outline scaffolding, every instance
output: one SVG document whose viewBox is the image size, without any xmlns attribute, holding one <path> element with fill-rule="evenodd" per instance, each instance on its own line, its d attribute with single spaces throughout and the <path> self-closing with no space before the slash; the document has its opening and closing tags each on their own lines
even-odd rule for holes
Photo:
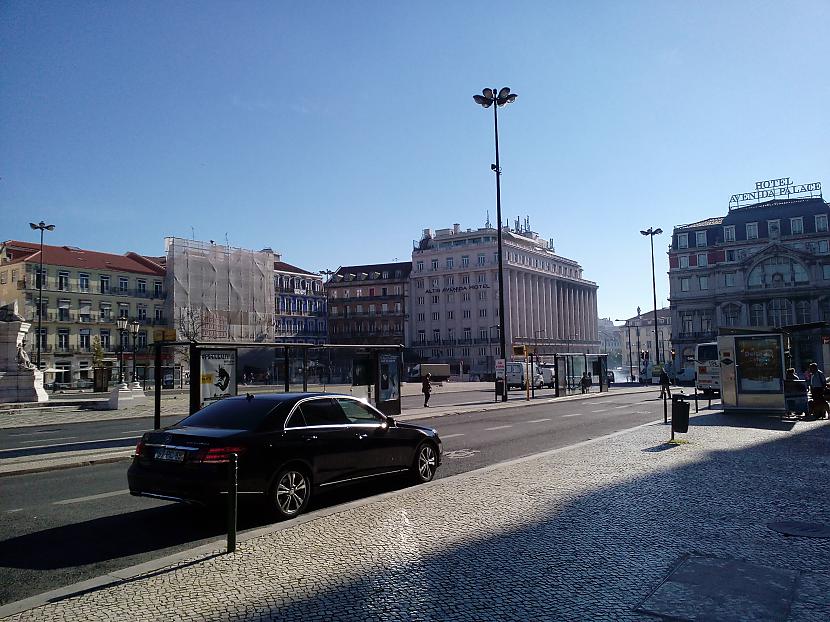
<svg viewBox="0 0 830 622">
<path fill-rule="evenodd" d="M 173 318 L 177 339 L 186 340 L 234 342 L 238 341 L 266 343 L 275 341 L 275 309 L 274 270 L 275 254 L 271 250 L 254 251 L 206 242 L 170 237 L 165 239 L 168 303 L 169 317 Z"/>
</svg>

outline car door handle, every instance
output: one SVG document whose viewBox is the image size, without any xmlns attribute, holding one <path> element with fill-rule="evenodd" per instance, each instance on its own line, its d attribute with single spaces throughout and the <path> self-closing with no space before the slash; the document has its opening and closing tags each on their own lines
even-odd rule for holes
<svg viewBox="0 0 830 622">
<path fill-rule="evenodd" d="M 316 435 L 305 435 L 302 437 L 304 441 L 308 442 L 312 441 L 317 440 L 318 436 Z"/>
<path fill-rule="evenodd" d="M 357 438 L 361 440 L 368 438 L 368 433 L 357 433 Z"/>
</svg>

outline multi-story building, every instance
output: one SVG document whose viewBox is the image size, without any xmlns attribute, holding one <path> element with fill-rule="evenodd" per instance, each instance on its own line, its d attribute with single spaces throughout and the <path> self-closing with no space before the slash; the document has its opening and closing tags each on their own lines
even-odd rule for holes
<svg viewBox="0 0 830 622">
<path fill-rule="evenodd" d="M 409 294 L 409 281 L 411 266 L 409 262 L 389 263 L 351 266 L 342 266 L 332 274 L 325 286 L 328 306 L 329 342 L 333 344 L 390 344 L 405 345 L 409 339 L 406 318 Z"/>
<path fill-rule="evenodd" d="M 610 318 L 598 318 L 598 338 L 600 342 L 600 351 L 608 354 L 608 359 L 607 363 L 609 368 L 622 364 L 621 351 L 622 343 L 620 339 L 619 329 L 614 324 Z"/>
<path fill-rule="evenodd" d="M 275 339 L 279 342 L 325 344 L 327 339 L 326 308 L 326 296 L 321 275 L 312 273 L 282 261 L 280 255 L 276 254 L 274 265 L 275 315 L 276 328 Z"/>
<path fill-rule="evenodd" d="M 495 359 L 502 356 L 499 350 L 499 306 L 497 229 L 489 227 L 463 231 L 456 223 L 451 229 L 425 230 L 412 255 L 410 318 L 412 345 L 422 357 L 433 362 L 448 362 L 467 373 L 492 374 Z M 515 229 L 503 228 L 503 253 L 506 321 L 505 338 L 506 345 L 531 345 L 541 354 L 570 351 L 597 352 L 600 347 L 597 335 L 596 284 L 583 278 L 582 268 L 577 262 L 557 255 L 551 242 L 543 240 L 526 225 L 521 228 L 518 223 Z"/>
<path fill-rule="evenodd" d="M 670 304 L 674 330 L 673 341 L 678 354 L 690 361 L 696 344 L 716 339 L 719 327 L 776 327 L 830 320 L 830 233 L 828 226 L 830 207 L 821 196 L 805 198 L 783 198 L 729 209 L 726 215 L 675 227 L 669 252 Z M 821 360 L 820 340 L 817 335 L 804 335 L 793 344 L 793 361 L 812 359 Z"/>
<path fill-rule="evenodd" d="M 662 363 L 672 359 L 672 313 L 670 308 L 665 307 L 657 310 L 657 338 L 655 342 L 654 317 L 653 310 L 646 311 L 625 320 L 625 325 L 615 328 L 618 332 L 622 358 L 622 367 L 626 370 L 633 370 L 635 374 L 639 376 L 638 370 L 642 369 L 646 360 L 652 363 L 659 361 Z"/>
<path fill-rule="evenodd" d="M 42 278 L 41 327 L 39 338 L 41 345 L 41 367 L 62 370 L 55 374 L 55 383 L 83 387 L 92 382 L 93 356 L 96 340 L 100 342 L 104 355 L 104 365 L 114 366 L 119 348 L 123 347 L 131 366 L 132 338 L 127 334 L 120 334 L 115 323 L 118 316 L 138 321 L 140 326 L 136 341 L 136 370 L 138 378 L 143 378 L 148 365 L 152 365 L 152 353 L 148 351 L 155 328 L 168 326 L 168 317 L 165 312 L 165 269 L 150 258 L 131 252 L 124 255 L 105 253 L 68 246 L 44 245 L 42 257 L 39 244 L 16 241 L 7 241 L 0 245 L 0 305 L 17 301 L 20 314 L 33 324 L 27 346 L 32 361 L 36 361 L 39 286 Z M 41 259 L 44 272 L 39 273 Z"/>
</svg>

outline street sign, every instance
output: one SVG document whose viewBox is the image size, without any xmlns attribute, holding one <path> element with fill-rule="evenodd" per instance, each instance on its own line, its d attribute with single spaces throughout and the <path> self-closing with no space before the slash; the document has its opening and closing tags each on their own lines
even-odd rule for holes
<svg viewBox="0 0 830 622">
<path fill-rule="evenodd" d="M 515 356 L 519 356 L 524 357 L 526 354 L 526 346 L 524 345 L 513 345 L 512 347 L 513 355 Z"/>
<path fill-rule="evenodd" d="M 495 377 L 498 379 L 505 379 L 505 367 L 506 366 L 505 359 L 497 359 L 495 362 Z"/>
</svg>

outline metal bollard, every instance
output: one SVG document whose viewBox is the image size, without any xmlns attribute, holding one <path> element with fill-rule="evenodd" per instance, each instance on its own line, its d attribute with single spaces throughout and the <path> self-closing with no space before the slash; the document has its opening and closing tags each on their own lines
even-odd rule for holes
<svg viewBox="0 0 830 622">
<path fill-rule="evenodd" d="M 237 520 L 238 455 L 232 452 L 230 459 L 228 477 L 228 515 L 227 552 L 232 553 L 236 551 Z"/>
<path fill-rule="evenodd" d="M 695 391 L 694 395 L 695 401 L 695 413 L 697 413 L 699 412 L 698 405 L 698 398 L 697 389 L 695 386 Z"/>
<path fill-rule="evenodd" d="M 664 416 L 664 424 L 668 424 L 667 407 L 667 398 L 665 394 L 663 396 Z"/>
</svg>

